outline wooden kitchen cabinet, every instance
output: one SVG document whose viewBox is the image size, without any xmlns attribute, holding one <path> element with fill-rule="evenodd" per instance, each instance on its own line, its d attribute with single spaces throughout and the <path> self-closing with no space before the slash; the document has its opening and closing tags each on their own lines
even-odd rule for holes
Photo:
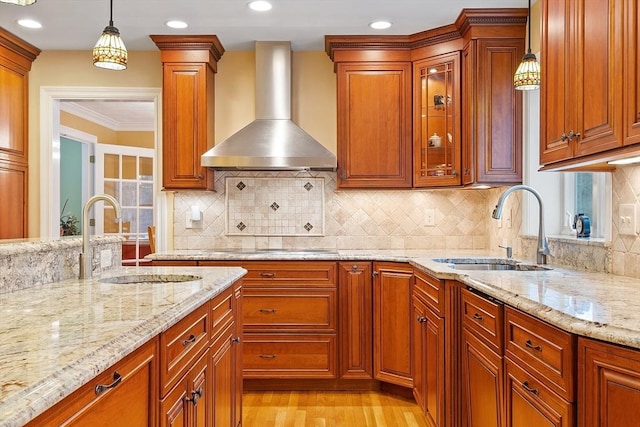
<svg viewBox="0 0 640 427">
<path fill-rule="evenodd" d="M 503 305 L 489 298 L 464 288 L 461 292 L 462 310 L 461 309 L 462 324 L 461 360 L 462 364 L 462 388 L 463 404 L 465 416 L 464 425 L 468 427 L 500 426 L 504 425 L 503 418 L 504 397 L 503 386 L 504 377 L 503 358 Z"/>
<path fill-rule="evenodd" d="M 28 111 L 28 78 L 32 63 L 40 53 L 39 49 L 0 27 L 0 198 L 3 202 L 3 208 L 0 212 L 0 239 L 26 238 L 28 233 Z"/>
<path fill-rule="evenodd" d="M 372 262 L 340 262 L 338 266 L 339 282 L 339 320 L 340 368 L 341 378 L 350 379 L 373 379 L 373 305 Z"/>
<path fill-rule="evenodd" d="M 27 426 L 31 427 L 58 426 L 101 426 L 128 425 L 157 427 L 158 389 L 158 370 L 157 339 L 153 339 L 99 375 L 93 380 L 73 393 L 63 401 L 30 422 Z"/>
<path fill-rule="evenodd" d="M 161 51 L 161 58 L 163 66 L 163 159 L 163 188 L 167 190 L 202 189 L 213 190 L 213 170 L 201 166 L 201 155 L 214 145 L 214 108 L 215 104 L 214 77 L 217 70 L 217 63 L 225 51 L 216 36 L 186 36 L 152 35 L 151 38 Z"/>
<path fill-rule="evenodd" d="M 374 262 L 373 267 L 374 272 L 373 287 L 374 345 L 374 377 L 378 380 L 413 389 L 413 366 L 411 350 L 412 332 L 413 327 L 412 316 L 411 287 L 413 280 L 413 270 L 408 264 L 389 262 Z"/>
<path fill-rule="evenodd" d="M 637 426 L 640 419 L 640 351 L 581 337 L 578 341 L 578 427 L 628 427 Z"/>
<path fill-rule="evenodd" d="M 414 108 L 413 187 L 436 186 L 459 186 L 461 182 L 461 144 L 460 133 L 461 125 L 460 102 L 460 52 L 456 51 L 413 62 L 414 85 Z"/>
<path fill-rule="evenodd" d="M 379 60 L 367 62 L 353 62 L 350 58 L 346 58 L 346 62 L 336 61 L 337 87 L 338 140 L 337 160 L 338 166 L 337 176 L 339 188 L 410 188 L 412 184 L 411 161 L 411 140 L 412 125 L 411 108 L 412 102 L 411 93 L 411 63 L 407 61 L 389 61 Z"/>
<path fill-rule="evenodd" d="M 519 64 L 524 52 L 524 25 L 509 30 L 499 38 L 491 34 L 487 37 L 473 38 L 467 41 L 462 52 L 462 185 L 480 184 L 505 185 L 522 183 L 522 93 L 513 88 L 513 75 Z"/>
<path fill-rule="evenodd" d="M 634 144 L 640 141 L 638 137 L 638 88 L 637 57 L 627 57 L 627 52 L 632 54 L 636 52 L 638 40 L 638 5 L 624 0 L 544 0 L 542 4 L 541 89 L 541 125 L 540 162 L 547 169 L 559 169 L 602 161 L 618 152 L 623 143 Z"/>
</svg>

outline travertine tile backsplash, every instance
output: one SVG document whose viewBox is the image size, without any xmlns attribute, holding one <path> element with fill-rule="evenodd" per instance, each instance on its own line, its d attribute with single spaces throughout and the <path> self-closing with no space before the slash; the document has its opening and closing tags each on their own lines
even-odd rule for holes
<svg viewBox="0 0 640 427">
<path fill-rule="evenodd" d="M 335 173 L 323 172 L 216 172 L 215 192 L 176 192 L 174 203 L 174 249 L 209 249 L 230 248 L 245 249 L 262 248 L 383 249 L 420 249 L 441 248 L 488 249 L 487 221 L 490 217 L 487 200 L 488 192 L 484 190 L 343 190 L 336 190 Z M 277 188 L 270 185 L 286 185 L 297 186 L 302 181 L 311 183 L 315 187 L 317 182 L 324 182 L 324 226 L 322 232 L 317 232 L 315 224 L 311 231 L 303 233 L 298 230 L 292 234 L 279 232 L 269 233 L 238 232 L 235 218 L 229 222 L 228 233 L 226 223 L 228 217 L 239 212 L 240 217 L 254 217 L 264 207 L 243 205 L 241 210 L 235 205 L 227 205 L 228 198 L 226 182 L 237 184 L 237 177 L 243 182 L 258 178 L 271 178 L 261 191 L 270 195 L 266 200 L 275 200 L 279 197 Z M 201 206 L 204 215 L 202 229 L 184 229 L 184 219 L 193 204 Z M 309 218 L 322 213 L 322 206 L 316 206 L 317 198 L 307 200 L 314 205 L 299 208 Z M 425 227 L 425 211 L 428 207 L 436 210 L 436 226 Z M 289 211 L 287 216 L 299 223 L 298 212 Z"/>
</svg>

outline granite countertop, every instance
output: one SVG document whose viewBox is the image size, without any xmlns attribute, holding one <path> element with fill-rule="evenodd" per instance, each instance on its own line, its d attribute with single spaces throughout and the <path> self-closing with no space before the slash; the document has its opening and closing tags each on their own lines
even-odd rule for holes
<svg viewBox="0 0 640 427">
<path fill-rule="evenodd" d="M 123 268 L 118 267 L 89 280 L 72 279 L 0 294 L 0 414 L 0 427 L 21 426 L 59 401 L 109 367 L 172 325 L 246 274 L 246 270 L 236 267 L 191 267 L 141 267 Z M 101 282 L 107 277 L 138 275 L 195 274 L 203 279 L 184 282 L 119 284 Z"/>
<path fill-rule="evenodd" d="M 431 275 L 444 279 L 454 279 L 562 329 L 579 335 L 640 349 L 640 279 L 603 273 L 588 272 L 553 266 L 549 271 L 489 271 L 455 270 L 448 267 L 446 263 L 434 262 L 435 258 L 504 258 L 504 252 L 491 252 L 484 250 L 379 250 L 280 251 L 179 250 L 170 252 L 153 254 L 147 257 L 156 260 L 222 260 L 226 261 L 271 260 L 331 260 L 340 261 L 363 260 L 408 262 Z M 520 260 L 526 264 L 533 264 L 528 260 Z"/>
</svg>

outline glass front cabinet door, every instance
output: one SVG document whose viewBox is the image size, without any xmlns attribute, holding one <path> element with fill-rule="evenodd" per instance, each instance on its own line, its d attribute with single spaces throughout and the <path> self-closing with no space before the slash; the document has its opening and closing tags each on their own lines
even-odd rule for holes
<svg viewBox="0 0 640 427">
<path fill-rule="evenodd" d="M 441 186 L 456 186 L 461 185 L 460 99 L 460 52 L 437 56 L 414 63 L 414 74 L 416 81 L 414 85 L 414 187 Z"/>
</svg>

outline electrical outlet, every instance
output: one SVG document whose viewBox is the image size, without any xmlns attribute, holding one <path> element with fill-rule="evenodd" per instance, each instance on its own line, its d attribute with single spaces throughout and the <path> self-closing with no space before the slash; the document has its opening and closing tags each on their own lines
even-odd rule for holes
<svg viewBox="0 0 640 427">
<path fill-rule="evenodd" d="M 100 251 L 100 264 L 101 269 L 103 269 L 112 265 L 112 250 L 110 249 L 104 249 Z"/>
<path fill-rule="evenodd" d="M 426 227 L 430 227 L 435 226 L 435 209 L 429 208 L 431 209 L 425 209 L 425 215 L 424 224 Z"/>
<path fill-rule="evenodd" d="M 200 213 L 200 220 L 196 220 L 192 219 L 191 215 L 191 211 L 188 211 L 186 215 L 185 228 L 188 229 L 202 229 L 203 227 L 203 215 L 204 214 Z"/>
<path fill-rule="evenodd" d="M 619 209 L 619 214 L 618 231 L 620 235 L 629 235 L 633 236 L 636 235 L 636 204 L 620 204 Z"/>
</svg>

